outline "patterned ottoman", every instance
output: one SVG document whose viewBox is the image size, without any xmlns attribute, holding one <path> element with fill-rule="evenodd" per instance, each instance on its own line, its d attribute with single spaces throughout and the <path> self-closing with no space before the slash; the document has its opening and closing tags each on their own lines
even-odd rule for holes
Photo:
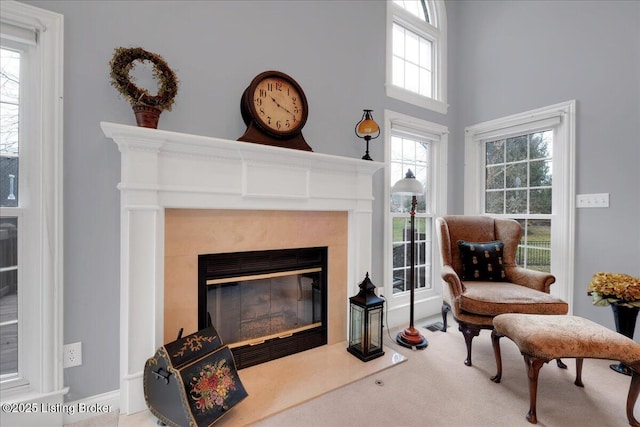
<svg viewBox="0 0 640 427">
<path fill-rule="evenodd" d="M 574 316 L 555 315 L 502 314 L 493 319 L 494 328 L 492 339 L 497 368 L 497 374 L 491 379 L 497 383 L 501 381 L 502 367 L 499 340 L 503 335 L 510 338 L 518 347 L 524 358 L 529 377 L 530 407 L 526 419 L 533 424 L 537 423 L 536 408 L 537 384 L 539 371 L 543 364 L 553 359 L 566 358 L 576 358 L 576 379 L 574 383 L 578 386 L 583 387 L 581 376 L 583 358 L 618 360 L 632 368 L 632 376 L 626 404 L 627 419 L 630 425 L 638 427 L 640 423 L 634 418 L 633 412 L 634 406 L 640 392 L 640 344 L 614 331 L 586 319 Z"/>
</svg>

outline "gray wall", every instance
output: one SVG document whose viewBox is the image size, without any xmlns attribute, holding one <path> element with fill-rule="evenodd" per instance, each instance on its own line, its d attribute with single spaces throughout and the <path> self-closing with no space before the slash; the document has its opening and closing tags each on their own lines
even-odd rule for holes
<svg viewBox="0 0 640 427">
<path fill-rule="evenodd" d="M 159 129 L 236 139 L 245 131 L 238 107 L 241 93 L 255 75 L 269 68 L 290 73 L 305 89 L 311 110 L 303 134 L 316 152 L 359 158 L 365 149 L 352 133 L 363 108 L 372 108 L 379 120 L 385 107 L 450 127 L 449 206 L 451 213 L 463 212 L 463 128 L 472 124 L 570 99 L 578 100 L 577 192 L 610 192 L 611 209 L 577 211 L 576 312 L 613 328 L 609 310 L 591 307 L 584 290 L 593 271 L 612 270 L 638 274 L 640 251 L 639 145 L 640 2 L 447 2 L 449 25 L 449 115 L 441 115 L 386 98 L 384 91 L 385 2 L 379 1 L 127 1 L 48 1 L 26 1 L 26 3 L 65 14 L 65 343 L 83 341 L 83 366 L 65 370 L 65 382 L 72 389 L 66 400 L 74 400 L 118 389 L 119 363 L 119 192 L 120 157 L 115 144 L 101 133 L 99 121 L 134 124 L 132 110 L 109 84 L 108 63 L 116 46 L 139 46 L 162 55 L 182 80 L 173 111 L 161 114 Z M 378 260 L 382 257 L 383 176 L 380 172 L 373 178 L 376 190 L 373 253 Z M 383 160 L 382 144 L 374 140 L 370 151 L 375 160 Z M 383 276 L 378 262 L 372 270 L 372 278 Z"/>
<path fill-rule="evenodd" d="M 614 329 L 611 309 L 593 306 L 586 290 L 593 273 L 610 270 L 640 276 L 640 174 L 638 166 L 640 159 L 640 1 L 572 1 L 447 1 L 450 33 L 450 81 L 453 161 L 462 167 L 464 127 L 485 121 L 573 99 L 577 100 L 576 159 L 576 193 L 610 193 L 610 207 L 606 209 L 576 209 L 576 227 L 574 312 Z M 451 176 L 455 212 L 462 210 L 462 175 Z"/>
</svg>

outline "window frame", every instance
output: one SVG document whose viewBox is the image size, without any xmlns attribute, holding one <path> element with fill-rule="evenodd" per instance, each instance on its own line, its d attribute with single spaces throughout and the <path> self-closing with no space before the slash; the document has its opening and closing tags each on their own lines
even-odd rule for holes
<svg viewBox="0 0 640 427">
<path fill-rule="evenodd" d="M 446 214 L 447 208 L 448 130 L 445 126 L 420 119 L 393 111 L 384 110 L 385 172 L 384 211 L 384 292 L 387 304 L 389 325 L 397 325 L 406 322 L 406 309 L 410 303 L 410 292 L 394 294 L 392 289 L 393 281 L 393 255 L 391 199 L 391 183 L 397 181 L 399 177 L 391 177 L 391 138 L 394 128 L 408 130 L 415 134 L 430 140 L 429 174 L 427 185 L 427 211 L 425 215 L 420 215 L 431 219 L 431 288 L 425 289 L 415 289 L 414 294 L 414 312 L 415 318 L 423 318 L 433 316 L 440 312 L 442 303 L 442 282 L 440 278 L 440 267 L 438 245 L 435 232 L 435 218 Z"/>
<path fill-rule="evenodd" d="M 19 286 L 18 305 L 19 315 L 18 376 L 1 383 L 2 399 L 14 401 L 60 398 L 64 393 L 62 353 L 63 345 L 63 113 L 63 15 L 17 2 L 2 2 L 0 18 L 4 24 L 37 32 L 37 44 L 27 52 L 28 72 L 21 71 L 21 92 L 20 115 L 30 117 L 28 123 L 21 119 L 19 196 L 20 200 L 18 208 L 2 208 L 2 216 L 18 216 L 22 223 L 18 225 Z M 3 421 L 12 419 L 10 414 L 3 414 Z"/>
<path fill-rule="evenodd" d="M 448 109 L 447 98 L 447 20 L 445 3 L 441 0 L 427 0 L 427 8 L 429 13 L 430 23 L 424 21 L 397 5 L 391 0 L 387 0 L 386 69 L 386 76 L 385 87 L 387 96 L 424 108 L 443 114 L 447 113 Z M 393 52 L 393 23 L 397 23 L 403 27 L 427 39 L 432 42 L 432 62 L 433 84 L 432 91 L 433 97 L 424 96 L 393 84 L 392 74 Z"/>
<path fill-rule="evenodd" d="M 464 213 L 468 215 L 484 214 L 485 173 L 484 142 L 497 139 L 534 132 L 545 129 L 553 129 L 554 134 L 552 160 L 553 164 L 551 229 L 551 258 L 552 272 L 556 277 L 556 284 L 551 287 L 551 293 L 565 300 L 569 305 L 569 314 L 573 313 L 573 292 L 575 229 L 575 118 L 576 100 L 571 100 L 467 127 L 465 131 Z M 512 217 L 508 214 L 502 215 L 489 214 L 493 217 Z"/>
</svg>

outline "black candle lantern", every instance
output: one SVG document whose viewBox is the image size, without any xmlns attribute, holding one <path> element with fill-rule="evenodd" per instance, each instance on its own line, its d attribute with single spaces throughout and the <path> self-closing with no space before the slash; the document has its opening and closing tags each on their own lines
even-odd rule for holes
<svg viewBox="0 0 640 427">
<path fill-rule="evenodd" d="M 376 287 L 371 281 L 367 272 L 365 279 L 359 284 L 360 291 L 356 296 L 349 298 L 350 302 L 350 316 L 349 345 L 347 349 L 349 352 L 365 362 L 384 355 L 382 339 L 383 340 L 382 328 L 383 310 L 384 301 L 376 295 L 374 291 Z"/>
</svg>

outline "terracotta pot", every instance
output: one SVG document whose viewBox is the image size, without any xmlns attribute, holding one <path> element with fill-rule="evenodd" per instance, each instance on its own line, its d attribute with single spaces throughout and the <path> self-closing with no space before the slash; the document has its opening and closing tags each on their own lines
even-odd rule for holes
<svg viewBox="0 0 640 427">
<path fill-rule="evenodd" d="M 136 118 L 137 126 L 142 127 L 153 128 L 157 128 L 159 117 L 162 111 L 155 107 L 147 105 L 142 104 L 138 105 L 133 105 L 132 107 Z"/>
</svg>

